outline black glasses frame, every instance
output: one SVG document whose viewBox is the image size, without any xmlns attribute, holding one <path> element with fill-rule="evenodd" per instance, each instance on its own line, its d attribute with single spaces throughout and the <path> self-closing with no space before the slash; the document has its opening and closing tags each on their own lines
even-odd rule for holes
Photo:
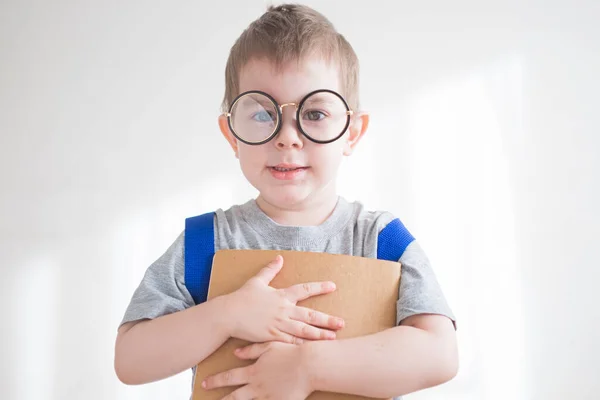
<svg viewBox="0 0 600 400">
<path fill-rule="evenodd" d="M 227 117 L 229 128 L 236 138 L 242 142 L 249 145 L 260 145 L 268 142 L 277 136 L 281 128 L 283 115 L 283 107 L 290 106 L 295 106 L 296 110 L 296 122 L 298 130 L 308 139 L 313 142 L 320 144 L 327 144 L 335 141 L 342 137 L 350 125 L 351 117 L 353 113 L 345 99 L 335 91 L 327 89 L 319 89 L 309 93 L 298 103 L 287 103 L 279 105 L 272 96 L 262 91 L 256 90 L 245 91 L 236 97 L 229 108 L 229 112 L 225 114 Z M 312 137 L 303 130 L 300 121 L 300 111 L 309 97 L 317 93 L 323 93 L 323 92 L 332 94 L 336 96 L 342 101 L 346 108 L 347 122 L 339 135 L 332 139 L 326 140 L 318 140 Z M 238 101 L 244 96 L 253 93 L 259 94 L 268 98 L 274 105 L 278 115 L 277 125 L 271 135 L 261 142 L 250 142 L 245 140 L 238 135 L 233 127 L 231 119 L 233 109 Z"/>
</svg>

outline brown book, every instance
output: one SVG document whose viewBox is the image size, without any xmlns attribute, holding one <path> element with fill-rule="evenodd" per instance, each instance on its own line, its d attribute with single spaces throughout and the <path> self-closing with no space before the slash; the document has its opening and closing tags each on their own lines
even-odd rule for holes
<svg viewBox="0 0 600 400">
<path fill-rule="evenodd" d="M 284 259 L 283 268 L 271 283 L 273 288 L 284 288 L 299 283 L 319 281 L 334 281 L 337 288 L 333 293 L 317 296 L 300 302 L 297 304 L 343 318 L 346 326 L 336 333 L 338 339 L 357 337 L 374 333 L 396 326 L 396 303 L 398 296 L 401 269 L 400 263 L 354 256 L 307 252 L 259 250 L 223 250 L 217 252 L 214 257 L 208 294 L 208 299 L 233 292 L 239 288 L 280 253 Z M 240 360 L 232 353 L 236 348 L 246 346 L 248 342 L 231 338 L 206 359 L 197 365 L 193 394 L 193 400 L 217 400 L 232 392 L 238 387 L 221 388 L 208 391 L 201 388 L 201 382 L 205 377 L 234 368 L 250 365 L 255 360 Z M 365 400 L 365 397 L 325 392 L 315 392 L 307 399 L 314 400 Z"/>
</svg>

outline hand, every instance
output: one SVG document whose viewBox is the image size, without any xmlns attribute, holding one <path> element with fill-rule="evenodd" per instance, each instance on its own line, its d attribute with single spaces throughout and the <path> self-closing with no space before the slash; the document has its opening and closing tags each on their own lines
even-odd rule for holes
<svg viewBox="0 0 600 400">
<path fill-rule="evenodd" d="M 223 387 L 244 385 L 223 398 L 222 400 L 239 400 L 268 399 L 305 400 L 313 391 L 310 378 L 306 364 L 306 357 L 303 351 L 303 346 L 274 342 L 258 343 L 236 350 L 235 355 L 244 360 L 259 359 L 253 364 L 245 367 L 229 370 L 206 378 L 202 383 L 203 388 L 208 390 Z"/>
<path fill-rule="evenodd" d="M 304 340 L 335 339 L 336 335 L 333 330 L 339 330 L 345 325 L 343 320 L 320 312 L 296 305 L 297 302 L 313 296 L 329 293 L 335 291 L 335 284 L 331 282 L 319 282 L 299 284 L 283 289 L 276 289 L 268 285 L 279 272 L 283 265 L 283 259 L 280 255 L 266 266 L 255 276 L 247 281 L 244 286 L 229 295 L 230 306 L 227 308 L 233 311 L 232 319 L 234 323 L 231 336 L 252 342 L 260 342 L 279 341 L 289 343 L 299 344 Z"/>
</svg>

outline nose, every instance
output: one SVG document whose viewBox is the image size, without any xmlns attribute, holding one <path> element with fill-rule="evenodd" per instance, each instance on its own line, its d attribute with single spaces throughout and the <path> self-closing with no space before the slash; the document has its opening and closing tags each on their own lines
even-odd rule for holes
<svg viewBox="0 0 600 400">
<path fill-rule="evenodd" d="M 288 110 L 282 109 L 282 118 L 281 127 L 274 141 L 277 148 L 282 150 L 291 148 L 302 149 L 304 144 L 302 135 L 298 130 L 296 119 L 295 108 L 293 107 L 285 107 L 290 109 Z"/>
</svg>

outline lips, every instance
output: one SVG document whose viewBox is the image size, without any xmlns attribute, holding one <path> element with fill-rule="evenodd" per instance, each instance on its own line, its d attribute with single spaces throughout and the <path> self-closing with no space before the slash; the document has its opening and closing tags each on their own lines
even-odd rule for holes
<svg viewBox="0 0 600 400">
<path fill-rule="evenodd" d="M 276 165 L 267 167 L 272 177 L 280 181 L 295 182 L 306 178 L 307 171 L 309 167 L 298 164 L 290 163 L 281 163 Z"/>
<path fill-rule="evenodd" d="M 300 169 L 305 169 L 309 167 L 307 167 L 302 165 L 290 163 L 281 163 L 276 165 L 268 167 L 271 169 L 282 172 L 292 171 Z"/>
</svg>

